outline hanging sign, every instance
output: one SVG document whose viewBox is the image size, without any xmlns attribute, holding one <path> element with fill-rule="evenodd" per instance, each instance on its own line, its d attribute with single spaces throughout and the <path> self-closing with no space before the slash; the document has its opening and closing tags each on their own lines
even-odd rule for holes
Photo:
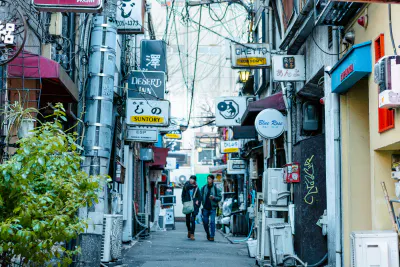
<svg viewBox="0 0 400 267">
<path fill-rule="evenodd" d="M 225 154 L 226 153 L 235 153 L 239 152 L 240 146 L 240 141 L 221 141 L 221 153 Z"/>
<path fill-rule="evenodd" d="M 274 55 L 272 59 L 272 63 L 273 67 L 272 69 L 273 73 L 273 79 L 275 82 L 284 81 L 306 81 L 305 72 L 305 60 L 303 55 Z"/>
<path fill-rule="evenodd" d="M 265 109 L 258 114 L 255 120 L 255 124 L 256 130 L 261 137 L 268 139 L 274 139 L 278 137 L 283 133 L 285 125 L 285 118 L 282 114 L 282 113 L 277 110 L 273 109 Z"/>
<path fill-rule="evenodd" d="M 158 142 L 158 140 L 159 132 L 157 128 L 153 127 L 138 126 L 136 127 L 127 127 L 125 140 L 129 141 L 146 142 L 154 143 Z"/>
<path fill-rule="evenodd" d="M 144 16 L 145 12 L 144 5 L 144 0 L 118 0 L 117 3 L 117 11 L 115 19 L 117 26 L 118 33 L 128 34 L 137 33 L 144 33 Z"/>
<path fill-rule="evenodd" d="M 149 99 L 164 99 L 165 87 L 165 72 L 147 71 L 132 71 L 128 79 L 128 98 Z"/>
<path fill-rule="evenodd" d="M 218 127 L 241 126 L 241 119 L 247 107 L 248 97 L 220 97 L 216 99 L 216 126 Z"/>
<path fill-rule="evenodd" d="M 33 5 L 36 9 L 40 11 L 59 12 L 69 12 L 90 13 L 96 13 L 101 11 L 103 6 L 102 7 L 103 0 L 33 0 Z"/>
<path fill-rule="evenodd" d="M 174 141 L 170 141 L 166 142 L 166 147 L 170 149 L 171 152 L 175 152 L 180 150 L 181 146 L 181 142 L 180 142 L 173 140 Z"/>
<path fill-rule="evenodd" d="M 127 125 L 136 125 L 159 126 L 168 126 L 169 122 L 170 110 L 170 102 L 165 100 L 161 101 L 149 100 L 127 99 L 126 105 L 127 115 Z"/>
<path fill-rule="evenodd" d="M 174 139 L 181 140 L 182 138 L 182 134 L 181 130 L 177 130 L 175 131 L 171 131 L 165 134 L 164 137 L 166 139 Z"/>
<path fill-rule="evenodd" d="M 160 71 L 165 72 L 167 71 L 166 52 L 167 51 L 166 46 L 166 42 L 162 40 L 146 40 L 141 40 L 141 70 L 152 71 Z"/>
<path fill-rule="evenodd" d="M 243 160 L 228 160 L 227 173 L 230 174 L 245 174 L 246 172 L 246 162 Z"/>
<path fill-rule="evenodd" d="M 250 69 L 255 68 L 253 69 L 266 68 L 271 66 L 270 52 L 270 48 L 269 44 L 263 43 L 254 44 L 231 44 L 231 62 L 232 68 L 239 68 Z"/>
</svg>

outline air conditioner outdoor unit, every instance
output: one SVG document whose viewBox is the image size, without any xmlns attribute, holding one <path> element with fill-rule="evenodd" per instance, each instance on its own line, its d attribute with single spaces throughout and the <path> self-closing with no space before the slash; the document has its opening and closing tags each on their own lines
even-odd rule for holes
<svg viewBox="0 0 400 267">
<path fill-rule="evenodd" d="M 122 258 L 122 242 L 123 220 L 123 215 L 114 215 L 104 214 L 103 225 L 103 237 L 102 241 L 101 262 L 108 262 L 116 260 Z"/>
<path fill-rule="evenodd" d="M 387 56 L 383 57 L 375 64 L 374 69 L 374 80 L 379 86 L 379 91 L 380 93 L 387 90 L 390 90 L 397 93 L 400 93 L 400 78 L 398 74 L 400 73 L 400 56 L 395 56 Z"/>
<path fill-rule="evenodd" d="M 148 226 L 149 218 L 148 214 L 146 213 L 138 213 L 137 216 L 137 221 L 138 219 L 137 225 L 137 229 L 141 229 L 138 231 L 136 232 L 138 232 L 143 229 Z"/>
<path fill-rule="evenodd" d="M 282 266 L 280 265 L 288 266 L 295 266 L 295 260 L 292 258 L 284 260 L 286 259 L 284 258 L 290 255 L 295 255 L 294 250 L 293 239 L 292 232 L 290 224 L 284 223 L 280 223 L 276 224 L 271 224 L 268 226 L 270 235 L 270 240 L 272 260 L 272 266 Z"/>
<path fill-rule="evenodd" d="M 398 235 L 392 231 L 358 231 L 356 232 L 352 232 L 351 237 L 351 267 L 399 267 Z"/>
</svg>

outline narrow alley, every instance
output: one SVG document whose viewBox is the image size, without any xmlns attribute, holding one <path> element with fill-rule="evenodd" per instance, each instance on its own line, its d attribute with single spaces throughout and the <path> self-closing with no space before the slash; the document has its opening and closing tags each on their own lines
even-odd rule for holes
<svg viewBox="0 0 400 267">
<path fill-rule="evenodd" d="M 148 239 L 140 241 L 130 248 L 124 251 L 123 255 L 124 257 L 123 263 L 129 267 L 176 267 L 178 266 L 191 267 L 205 266 L 210 267 L 242 267 L 255 266 L 255 259 L 248 257 L 246 242 L 235 244 L 230 243 L 218 230 L 216 234 L 215 241 L 211 242 L 207 240 L 202 225 L 197 225 L 196 236 L 195 242 L 187 238 L 187 231 L 184 223 L 176 223 L 176 230 L 153 232 Z M 238 240 L 243 239 L 238 236 Z"/>
</svg>

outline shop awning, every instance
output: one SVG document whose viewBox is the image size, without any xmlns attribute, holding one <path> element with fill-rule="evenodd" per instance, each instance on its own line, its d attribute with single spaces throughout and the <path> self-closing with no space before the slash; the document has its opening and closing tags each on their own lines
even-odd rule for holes
<svg viewBox="0 0 400 267">
<path fill-rule="evenodd" d="M 152 163 L 148 163 L 148 166 L 150 166 L 152 170 L 153 169 L 164 169 L 167 162 L 166 158 L 167 159 L 169 148 L 165 148 L 153 147 L 152 148 L 154 155 L 154 159 Z"/>
<path fill-rule="evenodd" d="M 26 79 L 24 80 L 42 79 L 41 102 L 63 102 L 65 103 L 78 101 L 78 89 L 75 84 L 66 72 L 60 65 L 60 64 L 50 59 L 23 50 L 14 60 L 8 63 L 7 74 L 7 79 Z M 14 88 L 10 88 L 11 91 Z"/>
<path fill-rule="evenodd" d="M 348 91 L 352 86 L 362 78 L 372 72 L 371 40 L 367 42 L 355 45 L 335 64 L 329 72 L 331 76 L 332 84 L 332 93 L 344 93 Z"/>
<path fill-rule="evenodd" d="M 209 167 L 210 174 L 211 173 L 215 173 L 214 174 L 218 173 L 222 173 L 223 171 L 227 169 L 227 165 L 217 165 L 219 166 L 215 166 Z"/>
<path fill-rule="evenodd" d="M 280 111 L 284 111 L 286 109 L 285 106 L 283 98 L 282 92 L 280 92 L 260 100 L 256 101 L 250 102 L 247 108 L 242 117 L 242 122 L 241 120 L 243 126 L 248 125 L 254 125 L 254 123 L 255 119 L 259 112 L 260 112 L 265 109 L 269 108 L 276 109 Z"/>
</svg>

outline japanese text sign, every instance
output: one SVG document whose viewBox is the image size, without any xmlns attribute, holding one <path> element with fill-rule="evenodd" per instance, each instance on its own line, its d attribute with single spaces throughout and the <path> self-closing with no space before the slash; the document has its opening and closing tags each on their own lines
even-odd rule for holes
<svg viewBox="0 0 400 267">
<path fill-rule="evenodd" d="M 119 33 L 144 33 L 144 26 L 143 28 L 144 20 L 144 0 L 118 0 L 117 3 L 117 12 L 115 20 L 116 20 L 117 28 Z"/>
<path fill-rule="evenodd" d="M 272 59 L 273 71 L 273 79 L 275 82 L 282 81 L 306 81 L 305 72 L 305 61 L 303 55 L 275 55 Z"/>
<path fill-rule="evenodd" d="M 166 42 L 161 40 L 141 40 L 141 69 L 148 71 L 160 71 L 167 72 L 166 51 Z"/>
<path fill-rule="evenodd" d="M 233 141 L 221 141 L 221 153 L 235 153 L 239 152 L 239 148 L 241 147 L 241 142 L 237 140 Z"/>
<path fill-rule="evenodd" d="M 130 125 L 167 126 L 169 125 L 170 109 L 170 101 L 160 101 L 150 100 L 142 99 L 144 100 L 136 99 L 128 99 L 126 103 L 127 119 L 127 124 Z"/>
</svg>

